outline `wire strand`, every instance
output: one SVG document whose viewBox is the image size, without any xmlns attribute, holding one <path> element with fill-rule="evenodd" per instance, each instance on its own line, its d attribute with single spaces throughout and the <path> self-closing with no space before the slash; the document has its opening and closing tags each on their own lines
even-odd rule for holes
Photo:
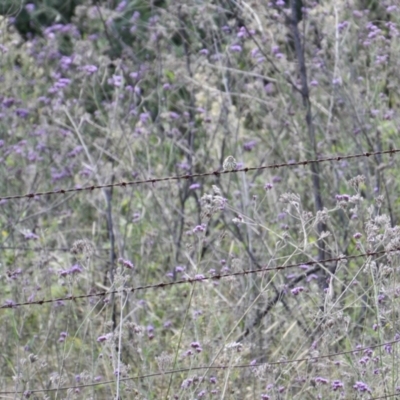
<svg viewBox="0 0 400 400">
<path fill-rule="evenodd" d="M 224 274 L 214 274 L 210 276 L 197 275 L 193 278 L 188 278 L 177 281 L 167 282 L 161 282 L 157 284 L 146 285 L 129 288 L 128 287 L 121 290 L 106 291 L 81 295 L 70 295 L 65 297 L 53 299 L 46 299 L 34 301 L 17 303 L 10 301 L 0 307 L 0 309 L 4 309 L 15 308 L 20 306 L 41 305 L 49 303 L 69 301 L 75 301 L 81 299 L 101 296 L 105 296 L 122 292 L 131 293 L 142 290 L 163 288 L 176 285 L 190 283 L 196 283 L 211 280 L 215 281 L 229 277 L 242 276 L 255 273 L 259 273 L 272 271 L 285 270 L 291 268 L 307 265 L 307 266 L 331 262 L 336 262 L 340 261 L 386 254 L 396 252 L 400 252 L 400 249 L 393 249 L 391 250 L 385 250 L 374 252 L 368 252 L 356 255 L 348 256 L 341 256 L 320 261 L 308 261 L 284 266 L 268 267 Z"/>
<path fill-rule="evenodd" d="M 189 368 L 185 368 L 179 369 L 152 373 L 130 377 L 120 378 L 120 382 L 132 380 L 137 380 L 179 373 L 197 371 L 207 369 L 219 370 L 234 369 L 256 368 L 266 365 L 274 366 L 291 364 L 301 362 L 313 362 L 327 358 L 336 357 L 342 355 L 354 354 L 368 350 L 374 349 L 398 343 L 400 339 L 395 340 L 383 343 L 345 351 L 341 352 L 327 354 L 318 356 L 272 362 L 265 362 L 245 364 L 212 366 L 213 365 L 203 366 L 193 366 Z M 109 384 L 114 384 L 116 380 L 107 380 L 109 381 L 92 382 L 94 383 L 66 387 L 62 387 L 47 389 L 43 389 L 27 390 L 30 394 L 42 392 L 49 392 L 62 391 L 72 389 L 90 387 Z M 0 395 L 11 394 L 21 394 L 26 392 L 18 391 L 1 391 Z M 375 398 L 370 398 L 370 400 L 375 400 L 387 397 L 377 397 Z"/>
<path fill-rule="evenodd" d="M 400 152 L 400 149 L 392 149 L 390 150 L 372 152 L 368 152 L 344 156 L 334 156 L 312 160 L 307 160 L 296 162 L 284 163 L 255 167 L 249 167 L 228 171 L 216 171 L 204 173 L 191 174 L 172 176 L 161 178 L 153 178 L 142 180 L 118 182 L 116 183 L 101 185 L 94 185 L 77 188 L 61 189 L 50 191 L 7 196 L 0 197 L 0 201 L 9 200 L 13 200 L 25 198 L 31 199 L 36 197 L 57 194 L 64 194 L 74 192 L 82 192 L 114 187 L 124 187 L 145 184 L 149 183 L 153 184 L 159 182 L 185 180 L 198 177 L 218 176 L 224 174 L 230 173 L 247 172 L 268 169 L 277 169 L 285 167 L 305 166 L 309 164 L 333 161 L 340 161 L 354 158 L 367 157 L 378 155 L 388 154 L 392 155 L 396 153 Z"/>
</svg>

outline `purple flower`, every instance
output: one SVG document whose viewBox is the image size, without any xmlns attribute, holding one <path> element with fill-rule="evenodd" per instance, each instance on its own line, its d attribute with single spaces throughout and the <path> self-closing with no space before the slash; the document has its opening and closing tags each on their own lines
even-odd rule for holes
<svg viewBox="0 0 400 400">
<path fill-rule="evenodd" d="M 132 16 L 131 19 L 132 23 L 133 22 L 140 18 L 140 14 L 141 15 L 139 11 L 135 11 Z"/>
<path fill-rule="evenodd" d="M 16 306 L 16 303 L 12 300 L 8 299 L 4 302 L 4 306 L 7 307 L 12 308 Z"/>
<path fill-rule="evenodd" d="M 248 37 L 247 31 L 245 27 L 243 26 L 241 27 L 240 27 L 238 32 L 237 35 L 238 38 L 244 38 Z"/>
<path fill-rule="evenodd" d="M 98 69 L 95 65 L 86 65 L 80 68 L 85 72 L 89 74 L 91 74 L 95 73 Z"/>
<path fill-rule="evenodd" d="M 139 116 L 139 118 L 142 123 L 146 123 L 149 119 L 150 117 L 150 113 L 148 112 L 144 112 L 146 113 L 141 113 Z"/>
<path fill-rule="evenodd" d="M 69 268 L 70 269 L 62 270 L 59 273 L 59 275 L 62 277 L 66 277 L 64 276 L 70 275 L 82 273 L 83 271 L 82 267 L 77 264 L 76 264 Z"/>
<path fill-rule="evenodd" d="M 250 140 L 252 141 L 245 142 L 243 145 L 244 150 L 246 151 L 250 151 L 257 145 L 257 141 L 255 140 Z"/>
<path fill-rule="evenodd" d="M 280 53 L 280 49 L 279 46 L 274 45 L 273 47 L 272 45 L 272 52 L 274 55 L 278 55 L 276 54 Z"/>
<path fill-rule="evenodd" d="M 304 291 L 304 287 L 300 286 L 301 287 L 296 287 L 291 290 L 291 293 L 296 296 L 303 291 Z"/>
<path fill-rule="evenodd" d="M 273 179 L 273 183 L 278 183 L 282 181 L 282 178 L 279 176 L 274 176 Z"/>
<path fill-rule="evenodd" d="M 190 387 L 193 382 L 193 379 L 189 378 L 191 379 L 186 379 L 182 382 L 181 387 L 182 389 L 186 389 Z"/>
<path fill-rule="evenodd" d="M 338 31 L 341 32 L 346 28 L 349 26 L 349 22 L 348 21 L 344 21 L 340 23 L 337 26 Z"/>
<path fill-rule="evenodd" d="M 128 260 L 124 259 L 120 257 L 117 261 L 125 267 L 129 269 L 134 269 L 134 266 L 132 262 Z"/>
<path fill-rule="evenodd" d="M 259 50 L 258 48 L 254 48 L 250 51 L 252 52 L 250 53 L 253 58 L 258 57 L 259 55 Z"/>
<path fill-rule="evenodd" d="M 268 183 L 264 185 L 264 189 L 267 190 L 271 190 L 273 188 L 273 184 L 272 183 Z"/>
<path fill-rule="evenodd" d="M 177 119 L 181 116 L 177 113 L 175 112 L 170 112 L 169 115 L 170 118 L 175 120 L 176 119 Z"/>
<path fill-rule="evenodd" d="M 118 75 L 113 75 L 112 78 L 108 79 L 108 83 L 116 87 L 121 87 L 123 84 L 123 77 Z"/>
<path fill-rule="evenodd" d="M 341 77 L 336 77 L 338 78 L 334 78 L 332 81 L 332 83 L 334 86 L 338 86 L 341 85 L 342 81 Z"/>
<path fill-rule="evenodd" d="M 2 102 L 2 105 L 6 108 L 10 108 L 13 104 L 14 106 L 15 100 L 14 98 L 4 98 Z"/>
<path fill-rule="evenodd" d="M 204 48 L 205 49 L 201 49 L 199 52 L 199 54 L 203 55 L 207 55 L 209 54 L 209 50 Z"/>
<path fill-rule="evenodd" d="M 206 224 L 202 223 L 204 224 L 198 225 L 193 229 L 193 233 L 204 232 L 206 229 Z"/>
<path fill-rule="evenodd" d="M 72 276 L 72 274 L 78 274 L 83 272 L 83 271 L 82 267 L 77 264 L 73 265 L 69 270 L 69 272 Z"/>
<path fill-rule="evenodd" d="M 65 70 L 70 68 L 71 65 L 73 60 L 72 59 L 72 58 L 67 56 L 63 56 L 60 61 L 60 64 L 61 68 Z"/>
<path fill-rule="evenodd" d="M 11 272 L 9 271 L 7 271 L 7 275 L 8 275 L 10 279 L 15 280 L 19 277 L 18 276 L 22 274 L 22 270 L 21 268 L 17 268 L 17 269 Z"/>
<path fill-rule="evenodd" d="M 329 382 L 329 380 L 325 378 L 319 377 L 315 377 L 317 378 L 314 378 L 315 383 L 326 384 L 330 383 Z"/>
<path fill-rule="evenodd" d="M 17 108 L 15 111 L 16 115 L 21 118 L 26 118 L 29 114 L 29 110 L 22 108 Z"/>
<path fill-rule="evenodd" d="M 164 328 L 168 328 L 172 326 L 172 322 L 169 320 L 167 320 L 163 325 Z"/>
<path fill-rule="evenodd" d="M 48 105 L 50 103 L 50 99 L 48 97 L 44 96 L 39 96 L 37 99 L 39 103 L 44 103 L 42 104 Z"/>
<path fill-rule="evenodd" d="M 200 188 L 201 186 L 202 185 L 198 183 L 194 183 L 190 185 L 189 188 L 191 190 L 195 190 Z"/>
<path fill-rule="evenodd" d="M 75 157 L 83 151 L 83 147 L 81 146 L 77 146 L 77 147 L 68 153 L 67 152 L 67 157 L 75 158 L 73 157 Z"/>
<path fill-rule="evenodd" d="M 353 387 L 353 388 L 359 392 L 366 392 L 370 393 L 372 392 L 370 388 L 364 383 L 360 381 L 357 381 Z"/>
<path fill-rule="evenodd" d="M 369 362 L 370 358 L 366 356 L 362 357 L 358 362 L 362 365 L 366 365 Z"/>
<path fill-rule="evenodd" d="M 392 353 L 392 345 L 390 344 L 385 344 L 384 348 L 387 353 L 390 354 Z"/>
<path fill-rule="evenodd" d="M 357 239 L 360 239 L 362 236 L 362 234 L 358 232 L 354 234 L 353 237 L 353 238 Z"/>
<path fill-rule="evenodd" d="M 196 318 L 201 315 L 203 314 L 202 310 L 194 310 L 193 315 L 195 318 Z"/>
<path fill-rule="evenodd" d="M 128 75 L 134 80 L 138 80 L 140 76 L 140 72 L 136 71 L 132 72 Z"/>
<path fill-rule="evenodd" d="M 269 384 L 267 385 L 265 390 L 269 391 L 275 386 L 273 384 Z"/>
<path fill-rule="evenodd" d="M 124 0 L 120 2 L 117 6 L 115 10 L 117 12 L 122 12 L 125 8 L 127 4 L 127 2 L 128 1 Z"/>
<path fill-rule="evenodd" d="M 307 277 L 306 282 L 309 282 L 314 279 L 317 280 L 318 278 L 319 277 L 315 274 L 311 274 Z"/>
<path fill-rule="evenodd" d="M 30 232 L 27 232 L 23 233 L 24 239 L 29 240 L 38 240 L 39 238 L 39 236 L 34 233 L 33 233 L 29 231 Z"/>
<path fill-rule="evenodd" d="M 344 388 L 344 384 L 339 380 L 334 380 L 331 385 L 332 386 L 332 390 L 335 391 L 336 391 L 341 388 Z"/>
<path fill-rule="evenodd" d="M 389 110 L 385 113 L 383 117 L 385 121 L 386 120 L 392 120 L 394 112 L 395 111 L 391 109 Z"/>
<path fill-rule="evenodd" d="M 32 13 L 35 9 L 35 4 L 31 3 L 29 3 L 25 5 L 25 9 L 30 13 Z"/>
<path fill-rule="evenodd" d="M 242 51 L 242 47 L 239 45 L 238 44 L 230 46 L 230 50 L 233 52 L 238 52 L 238 53 Z"/>
</svg>

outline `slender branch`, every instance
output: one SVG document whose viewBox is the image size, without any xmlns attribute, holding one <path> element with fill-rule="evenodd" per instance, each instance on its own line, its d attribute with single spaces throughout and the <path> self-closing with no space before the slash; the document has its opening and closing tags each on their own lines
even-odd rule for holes
<svg viewBox="0 0 400 400">
<path fill-rule="evenodd" d="M 290 0 L 291 10 L 291 18 L 288 17 L 289 23 L 293 37 L 301 82 L 301 94 L 304 107 L 306 110 L 305 118 L 307 127 L 311 151 L 316 158 L 318 157 L 317 150 L 315 130 L 312 115 L 312 110 L 307 79 L 307 72 L 304 53 L 304 47 L 301 41 L 298 25 L 298 17 L 295 0 Z M 318 163 L 311 165 L 313 192 L 316 212 L 323 210 L 323 202 L 321 193 L 320 172 Z M 318 252 L 319 252 L 319 259 L 323 260 L 327 257 L 327 253 L 324 242 L 321 240 Z M 317 227 L 318 236 L 327 229 L 325 222 L 318 222 Z M 320 284 L 324 285 L 325 275 L 324 273 L 322 278 L 321 276 Z"/>
</svg>

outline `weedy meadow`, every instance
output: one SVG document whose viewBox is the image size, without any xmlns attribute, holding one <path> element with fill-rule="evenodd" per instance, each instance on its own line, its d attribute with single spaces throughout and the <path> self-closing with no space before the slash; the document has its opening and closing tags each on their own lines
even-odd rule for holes
<svg viewBox="0 0 400 400">
<path fill-rule="evenodd" d="M 79 0 L 20 1 L 5 0 L 0 7 L 0 355 L 0 397 L 18 399 L 271 399 L 396 399 L 400 392 L 398 363 L 400 332 L 398 320 L 400 235 L 399 220 L 399 40 L 400 7 L 393 1 L 368 2 L 360 0 L 184 1 L 155 0 L 97 1 Z"/>
</svg>

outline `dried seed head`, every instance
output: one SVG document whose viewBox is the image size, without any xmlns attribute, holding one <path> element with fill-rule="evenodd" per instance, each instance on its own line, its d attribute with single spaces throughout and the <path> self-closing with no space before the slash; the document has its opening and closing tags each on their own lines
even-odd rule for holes
<svg viewBox="0 0 400 400">
<path fill-rule="evenodd" d="M 363 175 L 359 175 L 355 177 L 350 179 L 348 182 L 350 185 L 352 187 L 357 190 L 359 190 L 358 189 L 360 185 L 361 184 L 365 183 L 365 177 Z"/>
<path fill-rule="evenodd" d="M 70 250 L 70 253 L 76 255 L 82 255 L 86 257 L 86 259 L 88 259 L 94 254 L 95 248 L 94 244 L 90 241 L 86 239 L 82 239 L 84 240 L 78 240 L 74 242 Z"/>
<path fill-rule="evenodd" d="M 156 361 L 158 365 L 159 370 L 163 373 L 164 372 L 170 368 L 173 358 L 172 356 L 165 352 L 162 352 L 160 356 L 156 356 Z"/>
</svg>

